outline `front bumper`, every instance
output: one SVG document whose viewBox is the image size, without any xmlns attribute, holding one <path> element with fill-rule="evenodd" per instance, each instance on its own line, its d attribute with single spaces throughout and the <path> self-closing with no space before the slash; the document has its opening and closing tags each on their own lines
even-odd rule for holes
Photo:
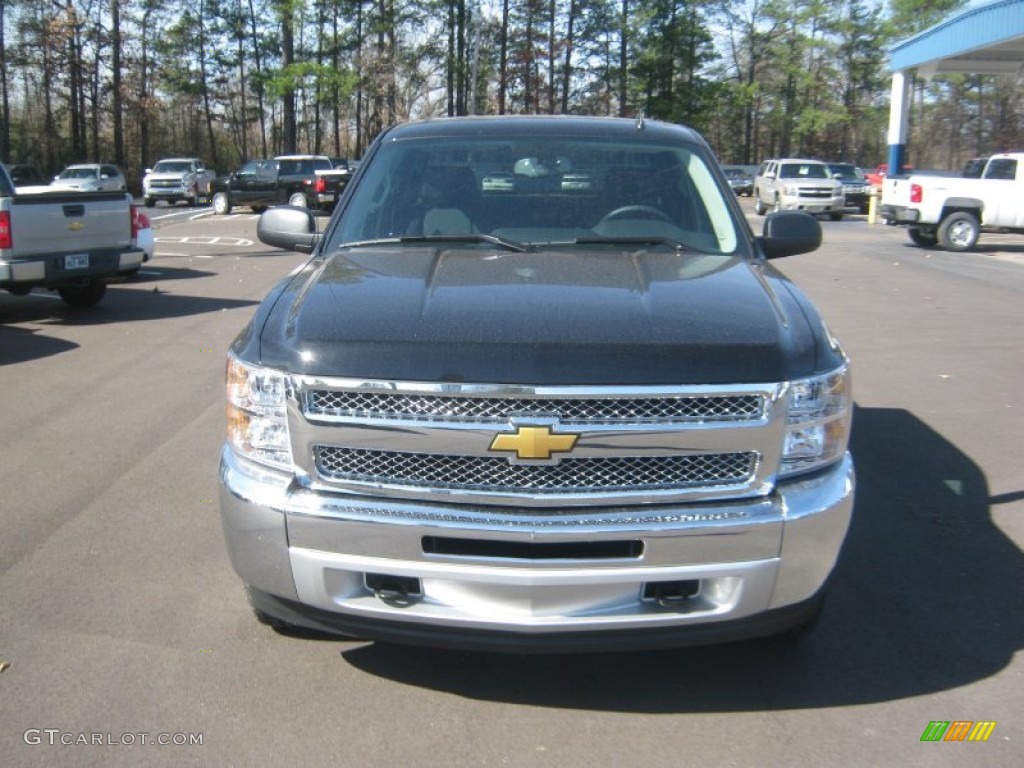
<svg viewBox="0 0 1024 768">
<path fill-rule="evenodd" d="M 286 477 L 246 462 L 225 446 L 221 460 L 221 515 L 230 558 L 258 609 L 290 624 L 384 640 L 465 648 L 593 650 L 714 642 L 773 633 L 807 618 L 832 571 L 849 524 L 853 504 L 854 472 L 850 457 L 815 475 L 781 483 L 769 497 L 724 503 L 560 510 L 519 510 L 404 503 L 362 497 L 316 494 L 296 486 Z M 681 585 L 694 594 L 677 599 L 657 599 L 666 585 L 670 591 Z M 382 581 L 413 587 L 401 594 L 376 588 Z M 539 553 L 552 543 L 565 547 L 552 557 Z M 447 550 L 426 545 L 439 540 L 458 543 Z M 624 541 L 631 544 L 620 554 L 608 554 Z"/>
<path fill-rule="evenodd" d="M 811 213 L 841 213 L 847 204 L 843 196 L 828 198 L 782 196 L 780 206 L 782 210 L 796 210 Z"/>
<path fill-rule="evenodd" d="M 871 193 L 866 187 L 865 189 L 854 191 L 844 191 L 844 198 L 846 207 L 854 207 L 860 209 L 865 209 L 869 204 Z"/>
</svg>

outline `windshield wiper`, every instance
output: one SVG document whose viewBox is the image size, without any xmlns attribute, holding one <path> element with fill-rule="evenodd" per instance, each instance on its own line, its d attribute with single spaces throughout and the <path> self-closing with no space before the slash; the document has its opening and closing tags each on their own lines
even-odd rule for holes
<svg viewBox="0 0 1024 768">
<path fill-rule="evenodd" d="M 392 244 L 427 243 L 488 243 L 510 251 L 527 252 L 534 250 L 531 246 L 517 241 L 492 235 L 477 233 L 466 233 L 464 234 L 434 235 L 414 235 L 375 239 L 343 243 L 338 247 L 357 247 Z"/>
<path fill-rule="evenodd" d="M 689 252 L 708 253 L 700 249 L 695 248 L 675 239 L 661 236 L 620 236 L 616 237 L 608 236 L 587 236 L 563 243 L 549 243 L 551 245 L 660 245 L 668 247 L 679 252 L 685 251 Z"/>
</svg>

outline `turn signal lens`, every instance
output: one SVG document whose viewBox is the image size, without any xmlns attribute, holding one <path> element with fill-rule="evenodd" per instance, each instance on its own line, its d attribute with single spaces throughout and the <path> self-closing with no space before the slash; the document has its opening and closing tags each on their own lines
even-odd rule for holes
<svg viewBox="0 0 1024 768">
<path fill-rule="evenodd" d="M 784 477 L 814 470 L 840 459 L 847 449 L 852 413 L 852 399 L 848 366 L 844 366 L 826 375 L 790 382 L 788 424 L 784 439 L 782 464 L 780 475 Z"/>
<path fill-rule="evenodd" d="M 286 382 L 284 374 L 275 370 L 246 364 L 231 355 L 228 359 L 226 370 L 226 406 L 228 442 L 240 454 L 254 461 L 278 468 L 291 469 L 293 465 L 286 409 Z"/>
</svg>

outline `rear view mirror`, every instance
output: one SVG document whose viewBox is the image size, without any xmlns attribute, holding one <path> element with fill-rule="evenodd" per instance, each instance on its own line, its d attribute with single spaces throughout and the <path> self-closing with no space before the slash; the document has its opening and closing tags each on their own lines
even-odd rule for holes
<svg viewBox="0 0 1024 768">
<path fill-rule="evenodd" d="M 276 206 L 270 208 L 260 216 L 257 226 L 257 235 L 260 241 L 268 245 L 290 251 L 311 252 L 319 238 L 314 216 L 308 209 L 292 206 Z"/>
<path fill-rule="evenodd" d="M 814 251 L 822 244 L 822 229 L 817 219 L 803 211 L 781 211 L 769 214 L 765 219 L 762 236 L 758 240 L 767 259 L 774 259 Z"/>
</svg>

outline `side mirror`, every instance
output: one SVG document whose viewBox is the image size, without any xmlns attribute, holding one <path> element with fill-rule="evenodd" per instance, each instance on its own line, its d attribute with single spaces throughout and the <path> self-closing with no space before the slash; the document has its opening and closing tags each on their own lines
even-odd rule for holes
<svg viewBox="0 0 1024 768">
<path fill-rule="evenodd" d="M 260 216 L 257 226 L 257 235 L 260 241 L 270 246 L 287 250 L 307 253 L 311 252 L 319 240 L 320 236 L 316 229 L 316 221 L 312 212 L 305 208 L 285 205 L 271 207 Z"/>
<path fill-rule="evenodd" d="M 145 168 L 144 170 L 144 174 L 150 174 L 152 173 L 152 169 L 150 168 Z"/>
<path fill-rule="evenodd" d="M 822 240 L 822 229 L 817 219 L 803 211 L 782 211 L 769 214 L 765 219 L 762 236 L 757 239 L 767 259 L 774 259 L 813 251 L 820 247 Z"/>
</svg>

